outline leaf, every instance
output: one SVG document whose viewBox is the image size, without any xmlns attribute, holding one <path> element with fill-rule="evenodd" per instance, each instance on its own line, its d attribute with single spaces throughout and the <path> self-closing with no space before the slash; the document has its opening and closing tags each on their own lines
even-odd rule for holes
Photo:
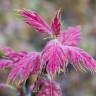
<svg viewBox="0 0 96 96">
<path fill-rule="evenodd" d="M 60 10 L 58 10 L 57 13 L 53 19 L 51 26 L 51 30 L 54 36 L 55 34 L 56 36 L 60 34 L 61 26 L 60 18 L 61 20 L 60 15 Z"/>
<path fill-rule="evenodd" d="M 0 51 L 4 52 L 5 54 L 3 55 L 7 55 L 14 52 L 14 50 L 12 48 L 1 45 L 0 46 Z"/>
<path fill-rule="evenodd" d="M 5 52 L 1 50 L 0 51 L 0 57 L 4 56 L 5 54 Z"/>
<path fill-rule="evenodd" d="M 40 17 L 38 13 L 34 11 L 22 10 L 21 9 L 20 14 L 23 18 L 24 17 L 25 22 L 30 25 L 35 29 L 40 32 L 44 32 L 50 34 L 50 28 L 48 24 L 46 22 L 42 17 Z"/>
<path fill-rule="evenodd" d="M 61 48 L 60 44 L 61 43 L 56 40 L 52 40 L 50 41 L 49 42 L 45 47 L 42 53 L 42 58 L 44 62 L 47 62 L 46 69 L 48 73 L 52 75 L 56 75 L 56 71 L 58 74 L 60 71 L 61 68 L 62 70 L 67 63 L 66 60 L 67 62 L 67 58 L 66 58 L 62 48 Z"/>
<path fill-rule="evenodd" d="M 21 82 L 22 82 L 27 79 L 30 74 L 38 74 L 39 70 L 40 71 L 41 66 L 40 63 L 41 65 L 40 60 L 39 53 L 37 52 L 32 52 L 30 53 L 29 53 L 22 58 L 22 59 L 15 63 L 15 65 L 12 69 L 8 77 L 8 79 L 14 81 L 19 75 L 20 79 L 19 77 L 20 81 Z"/>
<path fill-rule="evenodd" d="M 51 80 L 44 80 L 43 83 L 42 87 L 39 93 L 38 92 L 38 96 L 62 96 L 61 88 L 60 87 L 55 81 Z"/>
<path fill-rule="evenodd" d="M 14 10 L 13 11 L 13 15 L 16 17 L 21 19 L 22 17 L 19 13 L 20 10 L 16 9 Z"/>
<path fill-rule="evenodd" d="M 60 36 L 60 40 L 63 45 L 76 46 L 79 44 L 80 40 L 80 27 L 78 26 L 74 27 L 70 27 L 65 31 L 61 32 Z"/>
<path fill-rule="evenodd" d="M 20 60 L 28 53 L 24 51 L 19 51 L 21 52 L 12 52 L 11 54 L 11 52 L 6 56 L 5 54 L 4 56 L 0 58 L 0 69 L 11 68 L 16 65 L 14 64 L 20 61 L 18 60 Z"/>
<path fill-rule="evenodd" d="M 66 72 L 66 67 L 68 64 L 68 62 L 70 62 L 76 70 L 83 71 L 90 70 L 92 72 L 96 72 L 96 62 L 92 57 L 91 55 L 90 55 L 82 49 L 78 48 L 79 47 L 69 46 L 65 46 L 60 43 L 60 41 L 59 41 L 57 39 L 53 40 L 49 41 L 49 42 L 46 46 L 42 53 L 42 58 L 44 63 L 45 62 L 47 64 L 46 67 L 47 72 L 52 75 L 56 75 L 56 72 L 59 73 L 61 72 L 59 71 L 63 69 L 64 72 Z"/>
<path fill-rule="evenodd" d="M 70 46 L 63 46 L 63 51 L 66 55 L 66 57 L 67 57 L 69 62 L 73 65 L 76 70 L 84 71 L 89 70 L 92 72 L 96 72 L 96 62 L 92 57 L 91 55 L 90 55 L 82 49 L 76 47 Z"/>
</svg>

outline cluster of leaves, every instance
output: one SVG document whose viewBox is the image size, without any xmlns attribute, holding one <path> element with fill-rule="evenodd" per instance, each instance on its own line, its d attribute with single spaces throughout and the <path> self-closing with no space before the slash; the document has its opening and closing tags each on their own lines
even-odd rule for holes
<svg viewBox="0 0 96 96">
<path fill-rule="evenodd" d="M 20 83 L 26 80 L 31 75 L 37 74 L 37 79 L 34 84 L 34 88 L 33 89 L 39 88 L 38 92 L 36 92 L 38 96 L 62 96 L 62 93 L 59 86 L 53 79 L 56 75 L 57 72 L 59 74 L 61 71 L 66 72 L 66 68 L 68 64 L 68 62 L 70 62 L 76 70 L 82 71 L 89 70 L 92 72 L 95 72 L 96 70 L 96 61 L 86 52 L 84 50 L 77 47 L 80 41 L 80 26 L 70 27 L 69 26 L 67 30 L 62 30 L 61 25 L 61 21 L 60 10 L 57 12 L 50 25 L 49 27 L 48 23 L 36 12 L 23 9 L 24 10 L 20 10 L 19 13 L 23 18 L 24 16 L 24 21 L 35 29 L 39 32 L 43 33 L 44 31 L 49 36 L 51 40 L 49 41 L 48 42 L 44 49 L 40 52 L 29 52 L 23 51 L 17 52 L 15 51 L 10 48 L 2 46 L 0 48 L 0 69 L 2 69 L 10 67 L 11 69 L 11 71 L 8 77 L 9 81 L 13 81 L 17 79 L 15 78 L 19 78 L 20 82 Z M 48 78 L 47 81 L 44 77 L 45 74 L 48 74 L 51 78 L 52 79 Z M 38 81 L 41 77 L 45 79 L 43 79 Z M 43 70 L 47 71 L 45 72 L 43 72 Z M 41 87 L 39 86 L 42 85 Z M 43 73 L 43 76 L 42 74 Z"/>
</svg>

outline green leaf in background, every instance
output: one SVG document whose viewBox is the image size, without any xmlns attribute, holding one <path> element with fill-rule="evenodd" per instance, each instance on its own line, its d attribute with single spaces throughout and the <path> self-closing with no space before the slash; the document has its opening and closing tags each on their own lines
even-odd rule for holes
<svg viewBox="0 0 96 96">
<path fill-rule="evenodd" d="M 0 23 L 4 23 L 6 20 L 6 18 L 3 12 L 1 13 L 0 11 Z"/>
<path fill-rule="evenodd" d="M 63 19 L 61 23 L 62 28 L 65 28 L 65 23 Z"/>
<path fill-rule="evenodd" d="M 5 54 L 5 52 L 1 50 L 0 51 L 0 57 L 4 56 Z"/>
<path fill-rule="evenodd" d="M 16 9 L 13 10 L 13 15 L 18 18 L 21 19 L 22 17 L 19 13 L 20 10 Z"/>
</svg>

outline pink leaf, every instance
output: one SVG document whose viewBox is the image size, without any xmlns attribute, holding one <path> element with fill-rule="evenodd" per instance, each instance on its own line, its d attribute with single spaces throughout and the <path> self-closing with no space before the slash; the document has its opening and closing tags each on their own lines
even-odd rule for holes
<svg viewBox="0 0 96 96">
<path fill-rule="evenodd" d="M 11 68 L 16 65 L 14 64 L 23 58 L 27 53 L 28 52 L 23 51 L 17 52 L 12 52 L 14 51 L 10 52 L 9 51 L 6 53 L 4 54 L 7 54 L 7 58 L 6 56 L 1 57 L 0 60 L 0 69 L 9 68 Z"/>
<path fill-rule="evenodd" d="M 2 69 L 7 68 L 12 66 L 13 62 L 12 60 L 8 59 L 0 59 L 0 69 Z"/>
<path fill-rule="evenodd" d="M 80 38 L 80 27 L 78 26 L 74 27 L 69 27 L 68 30 L 64 31 L 66 32 L 61 32 L 60 39 L 63 45 L 67 45 L 71 46 L 69 45 L 75 46 L 79 44 Z"/>
<path fill-rule="evenodd" d="M 4 53 L 2 55 L 1 53 L 0 60 L 0 69 L 2 69 L 12 66 L 13 61 L 9 58 L 9 54 L 15 52 L 9 47 L 7 47 L 0 45 L 0 51 Z"/>
<path fill-rule="evenodd" d="M 68 46 L 63 46 L 63 50 L 65 54 L 66 52 L 66 57 L 67 57 L 70 63 L 72 63 L 75 68 L 76 69 L 82 71 L 86 71 L 86 69 L 92 71 L 90 72 L 95 72 L 96 70 L 96 61 L 91 57 L 93 56 L 91 56 L 86 52 L 82 49 L 76 47 Z"/>
<path fill-rule="evenodd" d="M 47 64 L 47 68 L 46 68 L 48 73 L 52 74 L 53 75 L 54 74 L 55 76 L 57 71 L 59 73 L 60 72 L 60 68 L 62 68 L 62 70 L 67 63 L 66 60 L 67 62 L 67 58 L 65 57 L 65 53 L 64 53 L 62 48 L 61 47 L 60 42 L 57 41 L 57 40 L 53 40 L 49 42 L 46 46 L 42 53 L 42 58 L 44 61 L 45 62 L 49 62 Z"/>
<path fill-rule="evenodd" d="M 38 95 L 39 96 L 62 96 L 62 93 L 60 87 L 55 81 L 49 80 L 43 80 L 43 84 L 41 89 Z"/>
<path fill-rule="evenodd" d="M 47 68 L 47 72 L 53 75 L 56 74 L 57 71 L 59 73 L 61 68 L 62 70 L 63 68 L 64 73 L 66 71 L 66 67 L 68 63 L 68 61 L 73 64 L 73 65 L 76 70 L 85 71 L 87 70 L 85 69 L 92 71 L 90 72 L 95 72 L 96 70 L 96 61 L 91 57 L 93 56 L 91 56 L 86 52 L 84 50 L 77 47 L 71 46 L 65 46 L 60 43 L 57 39 L 50 41 L 47 45 L 43 51 L 41 56 L 42 56 L 43 61 L 47 63 L 46 70 Z"/>
<path fill-rule="evenodd" d="M 0 46 L 0 50 L 4 52 L 5 54 L 6 55 L 7 55 L 14 52 L 14 50 L 12 48 L 1 45 Z"/>
<path fill-rule="evenodd" d="M 14 63 L 18 62 L 20 60 L 26 55 L 29 53 L 25 51 L 20 51 L 18 52 L 13 52 L 9 54 L 9 58 L 13 60 Z"/>
<path fill-rule="evenodd" d="M 51 30 L 54 36 L 55 34 L 56 36 L 60 34 L 61 27 L 60 29 L 61 25 L 60 18 L 60 11 L 59 9 L 53 20 L 51 26 Z"/>
<path fill-rule="evenodd" d="M 39 16 L 37 12 L 34 11 L 22 10 L 21 9 L 20 14 L 23 18 L 24 17 L 25 22 L 30 25 L 38 31 L 41 32 L 46 32 L 50 33 L 50 28 L 48 24 L 47 24 L 45 20 L 44 20 Z"/>
<path fill-rule="evenodd" d="M 9 75 L 9 79 L 14 81 L 17 77 L 18 76 L 20 76 L 20 81 L 24 81 L 23 80 L 27 79 L 30 74 L 37 74 L 40 70 L 41 65 L 39 64 L 41 64 L 40 61 L 40 56 L 38 52 L 33 52 L 29 53 L 22 58 L 18 63 L 17 61 L 14 67 L 13 67 Z"/>
</svg>

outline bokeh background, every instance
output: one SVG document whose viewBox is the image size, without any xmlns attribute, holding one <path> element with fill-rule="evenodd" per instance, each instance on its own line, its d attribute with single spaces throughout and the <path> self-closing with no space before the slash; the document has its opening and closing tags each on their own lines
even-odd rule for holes
<svg viewBox="0 0 96 96">
<path fill-rule="evenodd" d="M 0 0 L 0 44 L 1 44 L 12 47 L 13 48 L 16 50 L 29 50 L 27 51 L 35 50 L 39 51 L 42 50 L 45 45 L 47 41 L 47 40 L 42 39 L 46 37 L 46 35 L 45 34 L 41 34 L 32 29 L 31 27 L 24 23 L 24 21 L 20 18 L 18 16 L 15 11 L 16 10 L 24 8 L 38 11 L 41 15 L 43 17 L 50 23 L 50 21 L 53 17 L 58 9 L 61 8 L 62 22 L 64 19 L 64 26 L 66 27 L 68 26 L 81 25 L 82 28 L 81 33 L 82 39 L 80 45 L 81 48 L 83 48 L 95 58 L 96 58 L 96 0 Z M 84 73 L 77 72 L 74 70 L 73 70 L 72 66 L 69 66 L 69 70 L 70 70 L 66 76 L 65 76 L 61 74 L 61 76 L 58 81 L 59 81 L 62 88 L 63 96 L 96 96 L 96 75 L 90 74 L 90 72 Z M 9 88 L 7 89 L 0 89 L 0 96 L 16 96 L 16 92 L 14 90 L 12 91 L 13 90 Z M 8 71 L 0 71 L 0 82 L 6 82 Z"/>
</svg>

